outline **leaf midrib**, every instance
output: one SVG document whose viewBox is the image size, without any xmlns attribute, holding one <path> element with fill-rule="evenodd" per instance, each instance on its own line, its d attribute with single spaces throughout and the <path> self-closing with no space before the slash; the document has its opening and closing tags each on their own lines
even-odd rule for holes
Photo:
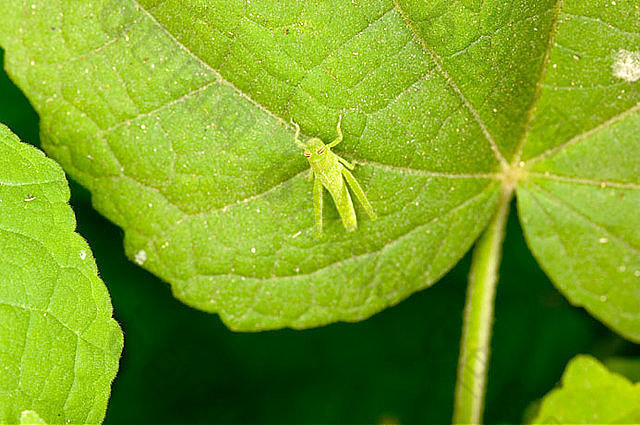
<svg viewBox="0 0 640 425">
<path fill-rule="evenodd" d="M 478 124 L 483 134 L 487 140 L 494 155 L 504 168 L 508 163 L 495 142 L 486 125 L 482 120 L 478 112 L 462 92 L 454 81 L 449 75 L 442 64 L 440 59 L 433 49 L 427 44 L 425 40 L 416 29 L 411 19 L 398 2 L 398 0 L 391 0 L 395 8 L 400 14 L 405 23 L 414 36 L 428 53 L 437 68 L 441 73 L 451 88 L 453 89 L 463 102 Z"/>
<path fill-rule="evenodd" d="M 536 84 L 536 88 L 532 99 L 528 109 L 525 114 L 526 120 L 525 126 L 513 157 L 512 166 L 517 165 L 520 161 L 522 153 L 530 132 L 540 98 L 542 93 L 543 83 L 547 75 L 551 51 L 555 42 L 559 24 L 559 18 L 564 0 L 556 0 L 553 10 L 551 29 L 548 38 L 544 56 Z"/>
<path fill-rule="evenodd" d="M 445 213 L 435 217 L 423 223 L 418 224 L 402 234 L 396 237 L 380 247 L 370 251 L 361 253 L 341 260 L 335 261 L 305 273 L 299 273 L 287 275 L 274 275 L 267 277 L 261 277 L 244 275 L 237 273 L 213 273 L 209 274 L 203 273 L 198 273 L 190 278 L 197 276 L 216 277 L 237 277 L 261 281 L 268 281 L 286 278 L 293 278 L 311 276 L 330 268 L 362 258 L 375 255 L 379 255 L 384 251 L 415 232 L 420 230 L 427 226 L 432 224 L 446 216 L 454 215 L 475 201 L 488 193 L 492 189 L 497 189 L 495 183 L 489 183 L 479 191 L 459 204 L 453 207 Z"/>
</svg>

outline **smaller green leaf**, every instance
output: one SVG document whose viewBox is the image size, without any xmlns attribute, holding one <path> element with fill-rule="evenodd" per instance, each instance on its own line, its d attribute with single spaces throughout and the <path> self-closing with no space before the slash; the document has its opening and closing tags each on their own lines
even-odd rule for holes
<svg viewBox="0 0 640 425">
<path fill-rule="evenodd" d="M 572 359 L 564 373 L 561 387 L 552 391 L 543 398 L 539 411 L 531 423 L 555 424 L 566 423 L 598 424 L 605 423 L 640 423 L 640 383 L 633 384 L 626 378 L 610 371 L 598 361 L 591 356 L 581 355 Z"/>
<path fill-rule="evenodd" d="M 75 218 L 68 204 L 69 188 L 61 167 L 37 149 L 23 143 L 4 126 L 0 124 L 0 424 L 83 423 L 100 423 L 104 417 L 111 383 L 115 376 L 123 344 L 122 332 L 112 316 L 112 307 L 107 289 L 99 277 L 89 246 L 75 230 Z"/>
</svg>

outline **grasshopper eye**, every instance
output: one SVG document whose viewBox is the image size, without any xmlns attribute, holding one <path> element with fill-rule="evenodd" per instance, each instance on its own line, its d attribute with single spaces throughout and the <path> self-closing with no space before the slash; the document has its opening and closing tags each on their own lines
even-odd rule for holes
<svg viewBox="0 0 640 425">
<path fill-rule="evenodd" d="M 324 145 L 322 148 L 321 146 L 321 148 L 317 150 L 317 154 L 320 155 L 324 153 L 325 149 Z"/>
<path fill-rule="evenodd" d="M 308 158 L 311 157 L 311 153 L 306 152 L 305 151 L 304 156 Z"/>
</svg>

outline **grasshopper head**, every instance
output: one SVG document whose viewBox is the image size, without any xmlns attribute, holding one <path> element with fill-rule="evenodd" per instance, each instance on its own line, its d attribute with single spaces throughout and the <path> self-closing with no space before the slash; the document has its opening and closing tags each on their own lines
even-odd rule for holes
<svg viewBox="0 0 640 425">
<path fill-rule="evenodd" d="M 319 138 L 311 138 L 305 143 L 304 152 L 304 156 L 310 161 L 316 161 L 322 159 L 329 149 Z"/>
</svg>

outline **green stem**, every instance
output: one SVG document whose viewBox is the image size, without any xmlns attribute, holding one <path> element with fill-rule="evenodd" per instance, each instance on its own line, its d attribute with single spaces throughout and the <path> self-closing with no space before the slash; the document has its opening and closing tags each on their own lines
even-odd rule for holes
<svg viewBox="0 0 640 425">
<path fill-rule="evenodd" d="M 489 362 L 489 349 L 495 297 L 502 246 L 512 193 L 512 190 L 502 190 L 497 210 L 491 222 L 474 249 L 468 286 L 457 378 L 453 422 L 467 424 L 480 424 L 482 420 L 487 371 Z"/>
</svg>

